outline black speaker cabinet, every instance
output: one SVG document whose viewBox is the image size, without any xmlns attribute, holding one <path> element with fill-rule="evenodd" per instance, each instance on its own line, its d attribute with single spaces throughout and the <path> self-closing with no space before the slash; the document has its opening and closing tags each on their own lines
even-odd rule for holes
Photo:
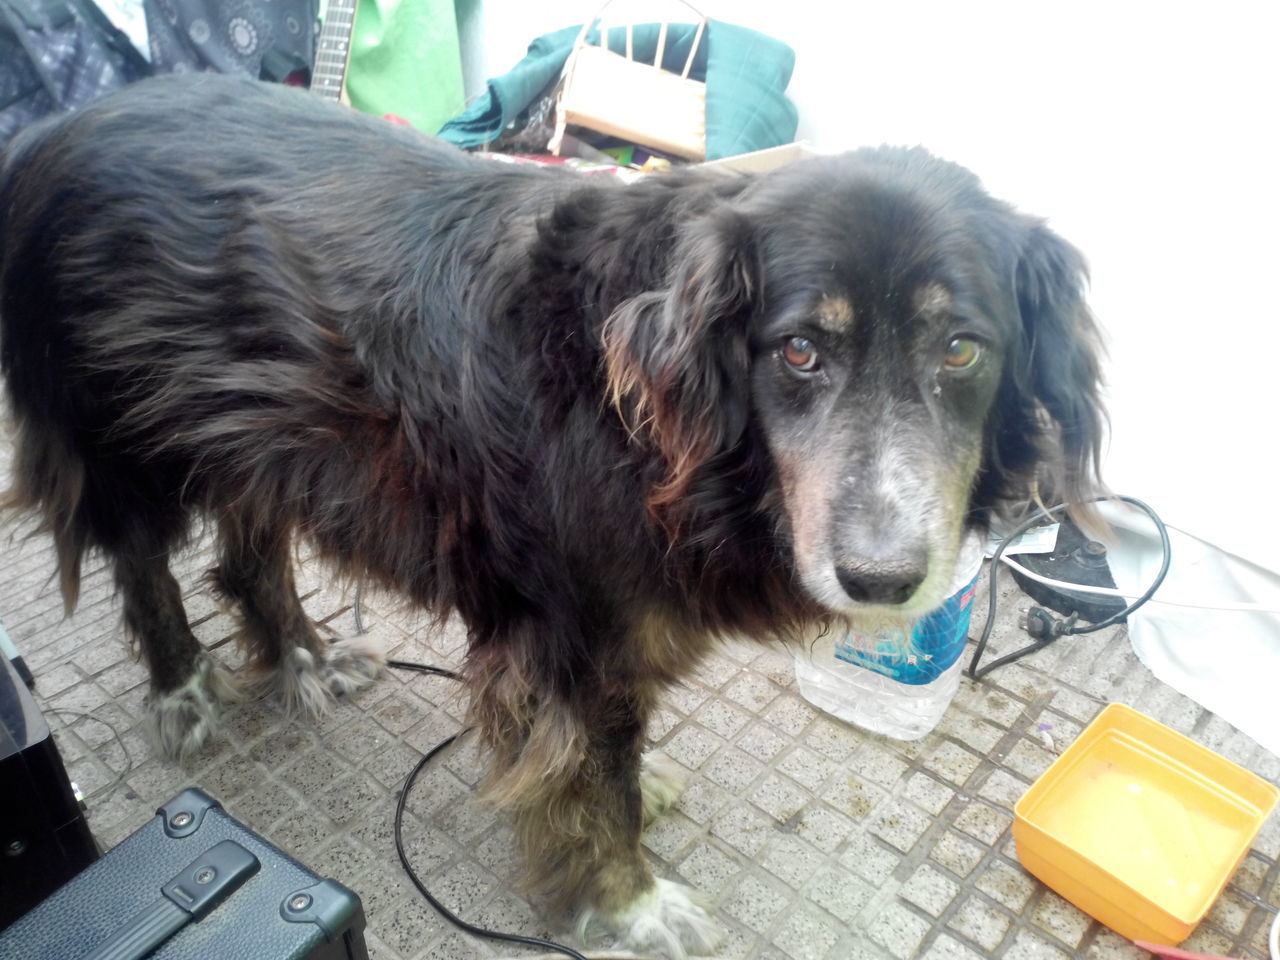
<svg viewBox="0 0 1280 960">
<path fill-rule="evenodd" d="M 97 848 L 78 803 L 45 718 L 7 657 L 0 655 L 0 930 L 6 927 L 98 858 Z"/>
</svg>

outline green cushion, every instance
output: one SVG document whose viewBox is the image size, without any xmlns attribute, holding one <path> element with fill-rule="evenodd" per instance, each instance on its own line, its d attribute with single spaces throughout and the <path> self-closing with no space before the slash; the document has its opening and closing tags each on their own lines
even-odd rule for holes
<svg viewBox="0 0 1280 960">
<path fill-rule="evenodd" d="M 359 0 L 346 83 L 347 96 L 355 109 L 374 114 L 394 113 L 420 129 L 431 131 L 459 111 L 465 102 L 454 0 Z"/>
</svg>

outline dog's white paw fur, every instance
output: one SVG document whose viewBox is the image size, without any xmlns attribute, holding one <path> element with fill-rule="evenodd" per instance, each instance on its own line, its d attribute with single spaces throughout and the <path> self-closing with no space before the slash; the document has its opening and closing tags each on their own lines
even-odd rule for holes
<svg viewBox="0 0 1280 960">
<path fill-rule="evenodd" d="M 319 672 L 333 696 L 342 696 L 354 693 L 376 680 L 385 670 L 385 656 L 379 643 L 371 637 L 357 636 L 333 642 L 325 654 L 324 662 Z"/>
<path fill-rule="evenodd" d="M 314 720 L 324 716 L 332 706 L 333 696 L 311 652 L 301 647 L 295 647 L 282 661 L 276 671 L 273 679 L 284 709 L 291 716 Z"/>
<path fill-rule="evenodd" d="M 180 687 L 162 695 L 149 698 L 150 727 L 152 738 L 158 751 L 167 758 L 183 760 L 195 753 L 207 742 L 218 726 L 220 705 L 239 702 L 244 699 L 244 692 L 234 677 L 225 669 L 205 654 L 201 654 L 189 679 Z"/>
<path fill-rule="evenodd" d="M 724 939 L 724 931 L 711 917 L 695 891 L 690 888 L 658 877 L 653 887 L 634 901 L 629 907 L 612 914 L 590 911 L 579 922 L 579 935 L 585 940 L 594 925 L 602 923 L 618 936 L 622 947 L 642 956 L 656 956 L 674 960 L 684 960 L 688 957 L 712 954 Z"/>
<path fill-rule="evenodd" d="M 320 662 L 310 651 L 297 646 L 283 659 L 274 676 L 267 681 L 277 689 L 285 709 L 290 715 L 314 720 L 327 713 L 336 697 L 353 693 L 374 682 L 385 668 L 385 657 L 378 643 L 370 637 L 355 637 L 334 642 L 324 652 Z"/>
<path fill-rule="evenodd" d="M 676 803 L 687 784 L 688 776 L 684 768 L 661 752 L 651 751 L 643 755 L 639 777 L 644 824 L 649 824 L 664 814 Z"/>
</svg>

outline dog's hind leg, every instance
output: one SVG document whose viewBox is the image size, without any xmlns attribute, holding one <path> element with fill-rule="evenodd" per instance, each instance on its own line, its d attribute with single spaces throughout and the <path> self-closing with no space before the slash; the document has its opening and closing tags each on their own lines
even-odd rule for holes
<svg viewBox="0 0 1280 960">
<path fill-rule="evenodd" d="M 68 614 L 78 600 L 81 564 L 86 551 L 99 547 L 111 563 L 122 601 L 125 625 L 150 672 L 149 721 L 158 751 L 168 758 L 183 758 L 201 747 L 216 726 L 219 704 L 237 699 L 238 692 L 231 676 L 204 652 L 189 627 L 181 599 L 181 591 L 168 566 L 169 549 L 185 534 L 187 514 L 165 485 L 165 472 L 78 440 L 58 424 L 84 415 L 64 412 L 56 416 L 19 409 L 12 486 L 5 504 L 42 515 L 54 539 L 61 587 Z"/>
<path fill-rule="evenodd" d="M 238 701 L 242 694 L 232 677 L 203 650 L 189 626 L 182 603 L 179 585 L 168 568 L 168 552 L 133 551 L 114 555 L 115 578 L 123 596 L 125 625 L 138 644 L 151 676 L 150 713 L 157 745 L 166 757 L 182 759 L 200 748 L 217 727 L 218 705 Z"/>
<path fill-rule="evenodd" d="M 473 715 L 493 749 L 493 762 L 484 797 L 511 815 L 526 862 L 526 886 L 556 913 L 576 915 L 580 934 L 585 938 L 602 926 L 612 931 L 633 951 L 675 959 L 712 952 L 721 939 L 721 931 L 691 889 L 654 876 L 640 846 L 645 804 L 640 781 L 645 712 L 632 695 L 585 694 L 573 704 L 531 691 L 524 680 L 493 662 L 472 665 Z"/>
<path fill-rule="evenodd" d="M 284 528 L 259 529 L 235 513 L 224 516 L 219 523 L 221 559 L 212 576 L 219 591 L 241 607 L 242 639 L 260 692 L 278 691 L 289 713 L 314 718 L 326 712 L 335 696 L 353 692 L 374 681 L 384 668 L 384 655 L 375 642 L 359 637 L 329 643 L 321 638 L 298 598 L 289 556 L 289 535 Z"/>
</svg>

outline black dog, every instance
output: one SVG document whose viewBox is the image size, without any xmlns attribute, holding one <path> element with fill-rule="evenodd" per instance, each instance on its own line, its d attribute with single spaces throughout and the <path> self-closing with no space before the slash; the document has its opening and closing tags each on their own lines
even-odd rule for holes
<svg viewBox="0 0 1280 960">
<path fill-rule="evenodd" d="M 880 149 L 803 162 L 759 178 L 692 171 L 631 184 L 477 160 L 416 134 L 285 89 L 209 76 L 145 82 L 20 137 L 0 175 L 1 357 L 18 434 L 14 504 L 41 512 L 56 542 L 64 597 L 73 606 L 83 553 L 98 548 L 113 562 L 129 626 L 150 669 L 160 740 L 174 754 L 199 746 L 233 685 L 200 650 L 166 561 L 198 514 L 216 521 L 221 551 L 214 582 L 239 608 L 255 675 L 305 712 L 377 675 L 380 655 L 352 641 L 325 644 L 302 612 L 287 563 L 291 539 L 304 536 L 343 571 L 400 591 L 430 611 L 459 611 L 469 629 L 470 710 L 492 752 L 487 795 L 511 813 L 529 860 L 532 887 L 558 907 L 605 919 L 635 946 L 678 955 L 711 947 L 714 928 L 682 888 L 653 878 L 638 844 L 644 817 L 671 789 L 641 755 L 648 711 L 724 635 L 793 636 L 819 622 L 908 620 L 942 601 L 962 534 L 1036 481 L 1078 502 L 1092 483 L 1100 426 L 1095 328 L 1082 301 L 1082 258 L 1040 223 L 987 196 L 971 173 L 916 150 Z"/>
</svg>

